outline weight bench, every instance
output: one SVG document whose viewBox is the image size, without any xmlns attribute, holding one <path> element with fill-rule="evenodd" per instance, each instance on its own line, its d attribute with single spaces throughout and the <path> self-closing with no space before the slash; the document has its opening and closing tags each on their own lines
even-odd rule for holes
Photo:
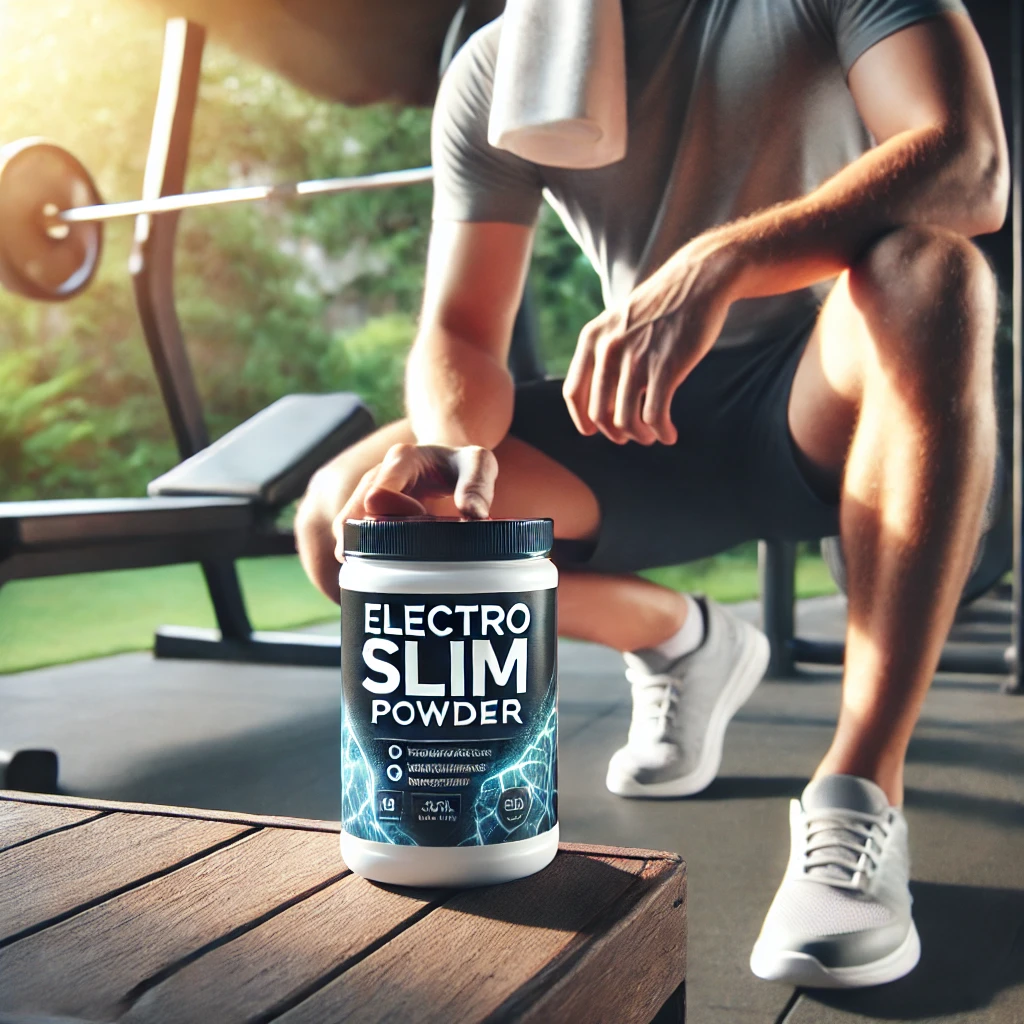
<svg viewBox="0 0 1024 1024">
<path fill-rule="evenodd" d="M 11 502 L 0 505 L 0 580 L 6 582 L 14 579 L 151 566 L 199 560 L 245 547 L 243 539 L 254 530 L 257 519 L 253 503 L 243 498 L 124 498 L 120 499 L 48 500 Z"/>
<path fill-rule="evenodd" d="M 374 429 L 371 415 L 355 395 L 340 393 L 324 395 L 293 395 L 280 399 L 204 450 L 150 483 L 147 498 L 43 500 L 0 503 L 0 585 L 14 579 L 294 552 L 292 533 L 276 526 L 280 509 L 300 496 L 311 474 L 325 461 Z"/>
<path fill-rule="evenodd" d="M 323 463 L 371 431 L 374 425 L 369 411 L 355 395 L 340 393 L 321 395 L 291 395 L 279 400 L 151 483 L 147 498 L 30 501 L 0 503 L 0 586 L 11 579 L 193 562 L 216 567 L 236 558 L 295 552 L 293 534 L 276 523 L 282 509 L 301 495 L 312 473 Z M 275 633 L 272 640 L 250 630 L 224 638 L 209 631 L 172 628 L 157 634 L 157 653 L 169 656 L 210 656 L 211 648 L 236 660 L 284 661 L 314 657 L 324 638 L 291 635 L 286 646 Z"/>
<path fill-rule="evenodd" d="M 310 634 L 262 632 L 251 630 L 232 559 L 295 552 L 293 533 L 277 524 L 281 510 L 301 495 L 311 474 L 327 460 L 368 433 L 374 426 L 370 413 L 355 395 L 341 393 L 321 395 L 291 395 L 279 400 L 150 484 L 148 498 L 46 500 L 0 503 L 0 585 L 14 579 L 196 562 L 203 568 L 221 629 L 215 630 L 168 626 L 155 632 L 156 656 L 212 658 L 269 663 L 335 665 L 338 658 L 338 639 Z M 58 757 L 50 750 L 24 750 L 12 753 L 0 752 L 0 787 L 49 792 L 57 788 Z"/>
</svg>

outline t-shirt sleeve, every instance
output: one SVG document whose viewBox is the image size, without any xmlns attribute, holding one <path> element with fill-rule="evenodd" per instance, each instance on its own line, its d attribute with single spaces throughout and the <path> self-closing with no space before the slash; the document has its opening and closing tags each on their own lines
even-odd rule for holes
<svg viewBox="0 0 1024 1024">
<path fill-rule="evenodd" d="M 530 226 L 535 222 L 542 200 L 543 184 L 536 166 L 488 143 L 487 136 L 498 26 L 491 24 L 471 38 L 457 54 L 442 78 L 432 118 L 431 146 L 434 175 L 433 220 L 505 222 Z"/>
<path fill-rule="evenodd" d="M 837 48 L 844 74 L 848 74 L 852 66 L 865 51 L 888 36 L 915 23 L 931 17 L 949 13 L 966 13 L 962 0 L 831 0 L 832 16 Z"/>
</svg>

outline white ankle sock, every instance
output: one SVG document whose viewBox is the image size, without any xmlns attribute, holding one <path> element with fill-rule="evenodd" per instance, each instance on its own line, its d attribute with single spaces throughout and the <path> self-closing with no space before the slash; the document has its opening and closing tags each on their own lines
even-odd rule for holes
<svg viewBox="0 0 1024 1024">
<path fill-rule="evenodd" d="M 651 648 L 670 662 L 674 662 L 679 658 L 696 650 L 704 640 L 705 626 L 702 608 L 692 596 L 684 593 L 683 597 L 687 604 L 687 613 L 683 624 L 678 631 L 661 643 Z"/>
</svg>

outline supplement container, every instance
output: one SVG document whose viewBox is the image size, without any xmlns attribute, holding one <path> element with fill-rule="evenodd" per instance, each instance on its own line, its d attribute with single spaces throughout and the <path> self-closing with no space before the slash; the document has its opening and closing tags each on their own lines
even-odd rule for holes
<svg viewBox="0 0 1024 1024">
<path fill-rule="evenodd" d="M 469 521 L 422 517 L 405 519 L 351 520 L 344 525 L 345 560 L 340 575 L 342 618 L 342 857 L 354 872 L 379 882 L 418 886 L 469 886 L 509 881 L 539 871 L 551 861 L 557 850 L 556 568 L 548 558 L 554 539 L 551 519 Z"/>
</svg>

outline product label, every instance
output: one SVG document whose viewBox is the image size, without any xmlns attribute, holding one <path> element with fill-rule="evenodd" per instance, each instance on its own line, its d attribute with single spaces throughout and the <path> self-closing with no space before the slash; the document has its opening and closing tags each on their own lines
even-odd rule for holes
<svg viewBox="0 0 1024 1024">
<path fill-rule="evenodd" d="M 547 590 L 501 594 L 397 595 L 342 590 L 342 823 L 346 832 L 359 838 L 404 845 L 439 846 L 484 845 L 529 838 L 550 830 L 557 819 L 556 591 Z"/>
</svg>

